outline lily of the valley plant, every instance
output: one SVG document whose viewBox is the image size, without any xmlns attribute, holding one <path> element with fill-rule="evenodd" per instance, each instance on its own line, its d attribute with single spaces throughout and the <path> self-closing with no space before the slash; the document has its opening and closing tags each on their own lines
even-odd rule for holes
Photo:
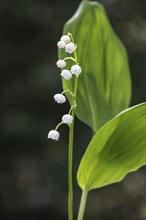
<svg viewBox="0 0 146 220">
<path fill-rule="evenodd" d="M 68 33 L 67 35 L 63 35 L 60 40 L 57 44 L 58 48 L 64 50 L 72 56 L 69 56 L 63 58 L 65 59 L 58 60 L 56 64 L 60 69 L 61 67 L 61 73 L 60 75 L 67 81 L 72 80 L 72 78 L 76 78 L 74 80 L 74 90 L 72 91 L 69 89 L 64 90 L 61 94 L 58 94 L 54 95 L 54 98 L 57 103 L 63 103 L 67 100 L 66 99 L 64 95 L 68 92 L 71 96 L 72 101 L 71 102 L 71 106 L 69 112 L 62 117 L 62 121 L 56 126 L 55 130 L 51 130 L 48 134 L 48 138 L 50 138 L 54 140 L 58 140 L 60 135 L 58 131 L 57 131 L 62 124 L 66 124 L 68 125 L 70 129 L 69 134 L 69 154 L 68 159 L 69 163 L 68 172 L 68 182 L 69 186 L 68 203 L 68 213 L 69 219 L 72 219 L 73 213 L 73 197 L 72 176 L 72 172 L 73 144 L 74 124 L 76 104 L 76 98 L 78 82 L 79 75 L 81 74 L 82 70 L 78 63 L 77 54 L 76 52 L 77 46 L 74 42 L 72 35 L 72 34 Z M 72 61 L 72 65 L 70 69 L 66 69 L 66 65 L 68 60 Z"/>
<path fill-rule="evenodd" d="M 68 98 L 70 105 L 70 109 L 62 117 L 62 119 L 56 127 L 48 133 L 48 138 L 58 141 L 60 136 L 59 129 L 61 125 L 66 124 L 69 128 L 68 165 L 68 220 L 76 219 L 81 220 L 83 219 L 87 197 L 90 190 L 96 189 L 107 185 L 121 181 L 128 173 L 136 170 L 146 164 L 145 151 L 145 143 L 146 139 L 144 130 L 145 130 L 146 103 L 141 103 L 128 109 L 131 97 L 131 81 L 127 56 L 125 48 L 112 29 L 102 5 L 96 2 L 91 2 L 84 0 L 81 3 L 75 14 L 65 25 L 63 31 L 63 35 L 57 44 L 59 58 L 56 64 L 60 70 L 63 86 L 63 91 L 54 95 L 54 100 L 59 104 L 64 104 Z M 72 182 L 73 164 L 73 143 L 74 133 L 75 115 L 82 121 L 91 127 L 94 135 L 89 144 L 86 151 L 81 160 L 77 174 L 77 180 L 82 192 L 81 200 L 78 215 L 77 217 L 73 216 L 73 186 Z"/>
</svg>

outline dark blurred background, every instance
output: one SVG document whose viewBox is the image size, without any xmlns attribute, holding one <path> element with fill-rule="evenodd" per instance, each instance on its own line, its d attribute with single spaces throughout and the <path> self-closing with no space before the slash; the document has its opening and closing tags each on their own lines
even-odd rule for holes
<svg viewBox="0 0 146 220">
<path fill-rule="evenodd" d="M 48 131 L 54 128 L 61 119 L 62 115 L 68 111 L 69 105 L 67 104 L 57 106 L 53 99 L 54 94 L 62 91 L 59 71 L 56 66 L 57 56 L 57 49 L 56 45 L 61 36 L 63 25 L 74 13 L 80 1 L 71 0 L 67 1 L 59 0 L 48 1 L 42 0 L 2 0 L 0 8 L 1 36 L 1 129 L 1 152 L 0 156 L 1 166 L 0 186 L 1 190 L 0 220 L 63 220 L 67 219 L 67 159 L 68 137 L 68 130 L 67 126 L 63 126 L 60 130 L 61 134 L 60 140 L 56 142 L 47 139 Z M 104 6 L 115 31 L 127 48 L 130 66 L 133 88 L 133 92 L 131 106 L 145 101 L 145 94 L 146 82 L 145 78 L 146 64 L 146 29 L 145 16 L 146 6 L 144 0 L 100 0 Z M 85 216 L 85 220 L 142 220 L 146 219 L 145 200 L 145 189 L 146 185 L 144 168 L 140 168 L 137 172 L 129 174 L 121 183 L 111 185 L 94 191 L 89 194 Z M 77 119 L 75 131 L 74 166 L 74 220 L 76 218 L 81 192 L 77 185 L 76 178 L 76 172 L 81 158 L 86 148 L 91 137 L 91 132 L 89 127 L 85 125 Z"/>
</svg>

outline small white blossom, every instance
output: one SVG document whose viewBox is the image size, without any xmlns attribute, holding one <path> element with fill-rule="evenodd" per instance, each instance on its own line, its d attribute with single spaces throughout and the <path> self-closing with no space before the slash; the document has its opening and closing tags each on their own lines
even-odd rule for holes
<svg viewBox="0 0 146 220">
<path fill-rule="evenodd" d="M 61 75 L 64 79 L 69 80 L 72 78 L 72 75 L 70 71 L 65 69 L 65 71 L 64 69 L 61 73 Z"/>
<path fill-rule="evenodd" d="M 62 121 L 66 124 L 68 124 L 68 125 L 73 123 L 73 118 L 70 114 L 66 114 L 62 117 Z"/>
<path fill-rule="evenodd" d="M 66 43 L 63 41 L 59 41 L 57 44 L 58 48 L 63 49 L 66 47 Z"/>
<path fill-rule="evenodd" d="M 63 35 L 60 40 L 66 42 L 64 43 L 69 43 L 71 40 L 69 36 L 67 35 Z"/>
<path fill-rule="evenodd" d="M 79 76 L 79 75 L 82 71 L 81 67 L 78 65 L 73 65 L 71 68 L 71 73 L 77 75 L 75 76 Z"/>
<path fill-rule="evenodd" d="M 60 94 L 56 94 L 55 93 L 54 98 L 56 102 L 61 104 L 65 102 L 66 102 L 66 97 L 64 95 Z"/>
<path fill-rule="evenodd" d="M 66 66 L 66 62 L 63 60 L 58 60 L 56 64 L 59 68 L 64 68 Z"/>
<path fill-rule="evenodd" d="M 58 131 L 54 130 L 51 130 L 48 134 L 48 138 L 52 138 L 50 139 L 55 140 L 57 141 L 58 140 L 60 135 Z"/>
<path fill-rule="evenodd" d="M 73 53 L 76 49 L 77 46 L 73 43 L 68 43 L 65 48 L 65 51 L 69 53 L 69 54 Z"/>
</svg>

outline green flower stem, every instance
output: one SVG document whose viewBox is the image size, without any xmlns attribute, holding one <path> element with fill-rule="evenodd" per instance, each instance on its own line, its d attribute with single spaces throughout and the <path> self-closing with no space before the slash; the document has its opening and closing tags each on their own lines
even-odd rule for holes
<svg viewBox="0 0 146 220">
<path fill-rule="evenodd" d="M 78 216 L 77 219 L 78 220 L 83 220 L 85 208 L 88 194 L 88 191 L 83 190 L 80 203 Z"/>
<path fill-rule="evenodd" d="M 67 60 L 73 60 L 71 61 L 75 62 L 75 59 L 72 57 L 67 57 L 63 59 L 64 61 Z"/>
<path fill-rule="evenodd" d="M 77 91 L 78 81 L 78 77 L 76 76 L 75 84 L 74 89 L 74 95 L 76 98 Z"/>
<path fill-rule="evenodd" d="M 72 97 L 74 97 L 74 94 L 68 89 L 66 90 L 65 90 L 61 93 L 62 95 L 66 93 L 67 92 L 69 92 Z"/>
<path fill-rule="evenodd" d="M 57 131 L 59 127 L 63 124 L 64 124 L 64 122 L 60 122 L 56 127 L 55 130 Z"/>
<path fill-rule="evenodd" d="M 68 114 L 71 114 L 72 111 L 74 111 L 72 110 L 76 108 L 76 103 L 73 105 L 72 105 L 70 109 Z"/>
<path fill-rule="evenodd" d="M 69 144 L 68 159 L 68 186 L 69 190 L 68 195 L 68 218 L 69 220 L 73 220 L 73 187 L 72 178 L 72 174 L 73 166 L 72 168 L 73 160 L 73 144 L 74 128 L 74 120 L 75 112 L 73 109 L 72 114 L 73 120 L 73 124 L 70 125 L 69 138 Z"/>
<path fill-rule="evenodd" d="M 69 187 L 68 196 L 68 218 L 69 220 L 73 220 L 73 187 L 72 178 L 73 162 L 73 141 L 74 131 L 75 115 L 75 108 L 72 108 L 71 106 L 72 112 L 72 114 L 71 114 L 73 118 L 73 124 L 70 125 L 69 138 L 69 143 L 68 160 L 68 189 Z M 75 103 L 76 96 L 77 90 L 78 78 L 76 77 L 75 81 L 74 94 L 73 101 L 72 103 Z M 72 105 L 75 106 L 74 104 Z"/>
<path fill-rule="evenodd" d="M 72 179 L 73 167 L 73 141 L 74 131 L 75 115 L 76 99 L 77 90 L 78 82 L 78 77 L 75 78 L 74 90 L 72 98 L 72 101 L 71 114 L 73 118 L 73 124 L 70 125 L 69 138 L 69 142 L 68 159 L 68 220 L 73 220 L 73 183 Z M 74 52 L 74 56 L 75 64 L 77 64 L 78 63 L 77 58 L 77 54 L 75 50 Z M 69 32 L 68 34 L 71 38 L 72 42 L 74 43 L 72 35 Z M 75 107 L 73 107 L 74 105 Z"/>
<path fill-rule="evenodd" d="M 74 40 L 73 37 L 71 33 L 67 33 L 69 34 L 67 35 L 71 37 L 71 40 L 74 44 Z"/>
</svg>

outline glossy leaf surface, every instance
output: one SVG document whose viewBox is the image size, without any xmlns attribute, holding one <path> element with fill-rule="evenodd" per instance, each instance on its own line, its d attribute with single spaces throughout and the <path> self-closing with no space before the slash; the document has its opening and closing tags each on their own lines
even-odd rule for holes
<svg viewBox="0 0 146 220">
<path fill-rule="evenodd" d="M 114 32 L 108 20 L 105 12 L 102 6 L 96 2 L 83 1 L 72 18 L 65 24 L 63 34 L 72 33 L 74 39 L 78 46 L 77 50 L 78 60 L 83 70 L 79 78 L 79 81 L 77 95 L 77 111 L 76 113 L 79 119 L 90 126 L 95 132 L 106 122 L 128 106 L 130 101 L 131 93 L 131 82 L 129 74 L 129 70 L 125 48 Z M 68 81 L 63 80 L 63 85 L 64 89 L 69 89 L 73 92 L 74 78 Z M 67 55 L 62 48 L 59 52 L 59 58 L 63 58 L 70 55 Z M 68 68 L 70 68 L 73 62 L 69 60 Z M 72 97 L 68 96 L 70 103 Z"/>
<path fill-rule="evenodd" d="M 91 141 L 82 159 L 78 170 L 77 177 L 79 186 L 84 190 L 89 190 L 102 187 L 109 184 L 121 181 L 129 172 L 134 171 L 145 164 L 146 164 L 146 103 L 141 104 L 133 107 L 126 110 L 122 112 L 103 126 L 102 128 L 98 130 L 96 134 Z"/>
</svg>

